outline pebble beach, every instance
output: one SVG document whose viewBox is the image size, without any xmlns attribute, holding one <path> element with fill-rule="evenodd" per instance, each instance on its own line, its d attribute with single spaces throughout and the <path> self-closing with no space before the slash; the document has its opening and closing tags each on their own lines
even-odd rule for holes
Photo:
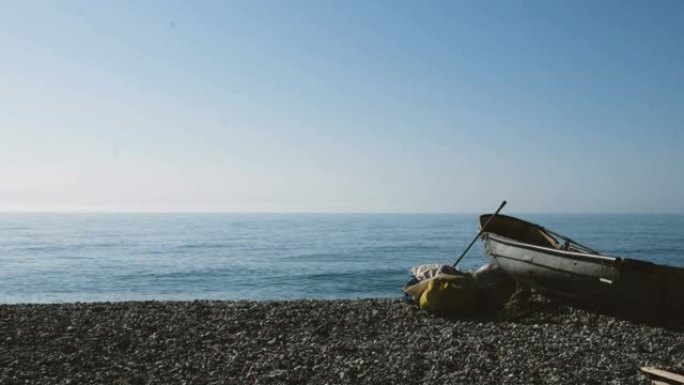
<svg viewBox="0 0 684 385">
<path fill-rule="evenodd" d="M 298 300 L 274 302 L 232 302 L 218 301 L 90 303 L 0 306 L 0 383 L 5 384 L 441 384 L 645 384 L 650 382 L 637 370 L 642 366 L 654 366 L 674 370 L 684 369 L 684 332 L 666 327 L 644 325 L 563 306 L 548 308 L 515 320 L 487 317 L 443 318 L 425 312 L 397 300 Z"/>
</svg>

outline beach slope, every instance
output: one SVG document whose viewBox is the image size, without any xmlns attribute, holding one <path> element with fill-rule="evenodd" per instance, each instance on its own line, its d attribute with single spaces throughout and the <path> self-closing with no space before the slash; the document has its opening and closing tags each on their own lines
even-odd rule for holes
<svg viewBox="0 0 684 385">
<path fill-rule="evenodd" d="M 0 384 L 66 384 L 91 383 L 114 384 L 338 384 L 430 384 L 467 383 L 490 384 L 510 383 L 559 384 L 582 383 L 611 384 L 644 384 L 647 380 L 637 371 L 641 365 L 684 370 L 684 333 L 660 327 L 646 326 L 565 307 L 538 313 L 516 321 L 481 319 L 447 319 L 434 316 L 394 300 L 313 301 L 304 300 L 283 302 L 137 302 L 0 306 Z"/>
</svg>

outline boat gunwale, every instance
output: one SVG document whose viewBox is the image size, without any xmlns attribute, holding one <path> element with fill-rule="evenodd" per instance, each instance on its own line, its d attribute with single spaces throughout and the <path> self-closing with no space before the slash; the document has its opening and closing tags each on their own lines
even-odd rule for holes
<svg viewBox="0 0 684 385">
<path fill-rule="evenodd" d="M 577 272 L 551 266 L 532 261 L 530 261 L 518 258 L 502 255 L 498 255 L 492 258 L 499 259 L 504 259 L 513 261 L 553 271 L 553 272 L 560 273 L 571 276 L 575 276 L 585 278 L 589 280 L 601 280 L 602 278 L 595 275 L 579 273 Z"/>
<path fill-rule="evenodd" d="M 563 250 L 534 245 L 522 242 L 490 232 L 485 232 L 482 238 L 492 238 L 494 241 L 502 243 L 509 246 L 524 248 L 530 250 L 551 254 L 555 256 L 571 259 L 575 259 L 579 258 L 595 262 L 595 261 L 608 262 L 616 262 L 624 259 L 621 257 L 617 257 L 600 254 L 594 254 Z"/>
</svg>

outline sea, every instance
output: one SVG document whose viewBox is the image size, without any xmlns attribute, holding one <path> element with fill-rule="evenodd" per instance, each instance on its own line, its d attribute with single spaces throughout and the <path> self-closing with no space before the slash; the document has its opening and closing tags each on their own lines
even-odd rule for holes
<svg viewBox="0 0 684 385">
<path fill-rule="evenodd" d="M 478 214 L 143 214 L 139 213 L 71 214 L 0 213 L 0 303 L 54 303 L 145 300 L 257 300 L 399 298 L 413 266 L 428 263 L 452 264 L 477 234 L 479 227 Z M 684 214 L 519 214 L 521 218 L 537 223 L 609 255 L 637 258 L 684 268 Z M 458 266 L 464 269 L 474 269 L 488 262 L 479 239 Z"/>
</svg>

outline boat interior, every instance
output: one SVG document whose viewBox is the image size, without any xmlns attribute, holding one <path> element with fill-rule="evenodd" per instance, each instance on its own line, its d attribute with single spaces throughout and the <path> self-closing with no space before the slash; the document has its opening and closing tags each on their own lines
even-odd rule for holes
<svg viewBox="0 0 684 385">
<path fill-rule="evenodd" d="M 485 232 L 492 233 L 521 242 L 538 246 L 557 249 L 561 249 L 561 245 L 558 240 L 542 228 L 531 223 L 514 217 L 498 214 L 488 224 Z M 485 214 L 480 216 L 480 223 L 482 227 L 493 214 Z"/>
</svg>

